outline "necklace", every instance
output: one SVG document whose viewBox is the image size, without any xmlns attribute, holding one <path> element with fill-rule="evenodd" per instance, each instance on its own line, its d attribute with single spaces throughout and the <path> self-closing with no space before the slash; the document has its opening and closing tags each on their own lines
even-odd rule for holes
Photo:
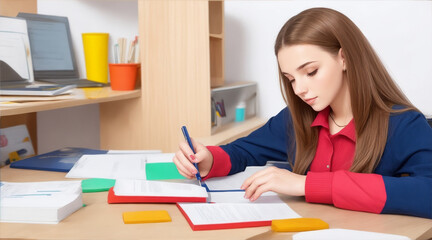
<svg viewBox="0 0 432 240">
<path fill-rule="evenodd" d="M 331 113 L 329 115 L 331 119 L 335 124 L 337 126 L 341 128 L 343 128 L 347 126 L 349 124 L 343 125 L 341 125 L 337 124 L 333 117 Z"/>
</svg>

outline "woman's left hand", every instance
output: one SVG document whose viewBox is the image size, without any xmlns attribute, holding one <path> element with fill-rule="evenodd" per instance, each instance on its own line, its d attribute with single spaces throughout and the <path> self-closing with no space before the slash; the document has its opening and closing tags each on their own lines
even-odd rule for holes
<svg viewBox="0 0 432 240">
<path fill-rule="evenodd" d="M 245 198 L 249 199 L 250 201 L 254 201 L 260 197 L 264 192 L 271 191 L 282 194 L 290 195 L 295 196 L 305 196 L 305 186 L 306 176 L 293 173 L 287 170 L 274 167 L 269 167 L 254 174 L 250 177 L 242 184 L 241 189 L 245 190 Z"/>
</svg>

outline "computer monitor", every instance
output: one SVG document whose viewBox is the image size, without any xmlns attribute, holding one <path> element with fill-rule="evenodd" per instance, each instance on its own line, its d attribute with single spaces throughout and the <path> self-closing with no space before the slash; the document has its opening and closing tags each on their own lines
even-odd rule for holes
<svg viewBox="0 0 432 240">
<path fill-rule="evenodd" d="M 91 87 L 104 86 L 104 84 L 84 79 L 80 79 L 77 65 L 74 53 L 68 17 L 26 13 L 19 13 L 18 17 L 26 19 L 30 44 L 33 66 L 34 77 L 36 81 L 44 81 L 59 84 L 74 84 L 80 87 Z"/>
<path fill-rule="evenodd" d="M 28 33 L 30 41 L 30 45 L 33 63 L 33 68 L 35 79 L 44 79 L 64 77 L 73 78 L 79 78 L 79 74 L 74 54 L 71 37 L 68 19 L 67 17 L 25 13 L 19 13 L 18 16 L 27 20 Z"/>
</svg>

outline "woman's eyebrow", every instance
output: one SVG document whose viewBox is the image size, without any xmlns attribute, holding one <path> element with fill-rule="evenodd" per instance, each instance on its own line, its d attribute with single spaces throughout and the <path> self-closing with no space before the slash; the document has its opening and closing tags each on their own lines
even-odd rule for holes
<svg viewBox="0 0 432 240">
<path fill-rule="evenodd" d="M 308 62 L 307 62 L 303 64 L 298 67 L 297 68 L 296 70 L 298 71 L 302 69 L 308 65 L 317 61 L 310 61 Z M 282 74 L 287 75 L 292 75 L 286 72 L 282 72 Z"/>
<path fill-rule="evenodd" d="M 297 68 L 296 70 L 298 71 L 310 64 L 315 62 L 317 61 L 311 61 L 307 62 L 303 64 L 298 67 Z"/>
</svg>

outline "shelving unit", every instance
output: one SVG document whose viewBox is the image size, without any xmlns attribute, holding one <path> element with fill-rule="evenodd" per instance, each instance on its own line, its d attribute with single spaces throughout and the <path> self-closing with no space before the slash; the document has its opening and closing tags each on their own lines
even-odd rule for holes
<svg viewBox="0 0 432 240">
<path fill-rule="evenodd" d="M 183 139 L 180 127 L 186 125 L 192 137 L 212 142 L 211 127 L 211 87 L 224 85 L 224 1 L 191 1 L 138 1 L 139 28 L 142 72 L 141 83 L 141 98 L 127 101 L 106 103 L 101 104 L 101 149 L 160 149 L 166 152 L 177 151 L 179 142 Z M 237 124 L 225 130 L 227 138 L 232 139 L 244 135 L 262 125 L 265 121 L 255 118 L 250 125 Z M 234 129 L 245 126 L 240 135 L 230 133 L 239 132 Z M 224 142 L 223 135 L 220 139 L 215 142 Z"/>
<path fill-rule="evenodd" d="M 159 149 L 166 152 L 177 151 L 179 142 L 183 139 L 180 128 L 184 125 L 188 126 L 188 130 L 193 138 L 205 139 L 210 143 L 214 139 L 218 139 L 215 144 L 240 137 L 262 125 L 265 122 L 257 118 L 238 124 L 228 125 L 221 134 L 212 136 L 211 131 L 211 87 L 224 86 L 224 1 L 214 1 L 177 0 L 175 1 L 138 1 L 138 8 L 141 66 L 141 88 L 135 93 L 124 99 L 116 99 L 98 102 L 100 111 L 100 149 Z M 37 0 L 0 0 L 0 6 L 8 5 L 8 10 L 12 1 L 16 9 L 20 11 L 29 4 L 36 6 Z M 36 129 L 36 110 L 27 109 L 24 114 L 25 120 L 32 125 L 31 129 Z M 67 104 L 87 104 L 74 102 L 63 105 L 47 105 L 39 106 L 40 110 L 53 109 L 70 106 Z M 22 117 L 18 112 L 10 112 L 9 118 Z M 12 124 L 18 121 L 12 120 Z M 14 16 L 16 12 L 9 15 Z"/>
<path fill-rule="evenodd" d="M 212 88 L 211 92 L 212 102 L 212 124 L 212 136 L 220 132 L 222 129 L 231 130 L 225 126 L 235 121 L 236 117 L 236 107 L 240 104 L 244 104 L 245 112 L 245 119 L 256 118 L 257 109 L 256 104 L 257 88 L 257 84 L 254 82 L 237 81 L 226 83 L 222 87 Z M 224 116 L 218 116 L 216 112 L 218 112 L 216 105 L 221 104 L 219 112 L 223 109 Z M 235 126 L 244 124 L 241 122 L 237 122 Z"/>
<path fill-rule="evenodd" d="M 209 26 L 210 48 L 210 79 L 212 88 L 217 87 L 223 86 L 224 82 L 224 1 L 209 1 Z"/>
<path fill-rule="evenodd" d="M 26 125 L 33 143 L 33 148 L 37 150 L 37 119 L 36 112 L 34 112 L 19 114 L 17 113 L 7 116 L 2 112 L 0 115 L 0 128 L 4 128 L 18 125 L 22 124 Z M 37 13 L 37 0 L 0 0 L 0 15 L 13 17 L 17 15 L 20 11 L 32 13 Z"/>
</svg>

